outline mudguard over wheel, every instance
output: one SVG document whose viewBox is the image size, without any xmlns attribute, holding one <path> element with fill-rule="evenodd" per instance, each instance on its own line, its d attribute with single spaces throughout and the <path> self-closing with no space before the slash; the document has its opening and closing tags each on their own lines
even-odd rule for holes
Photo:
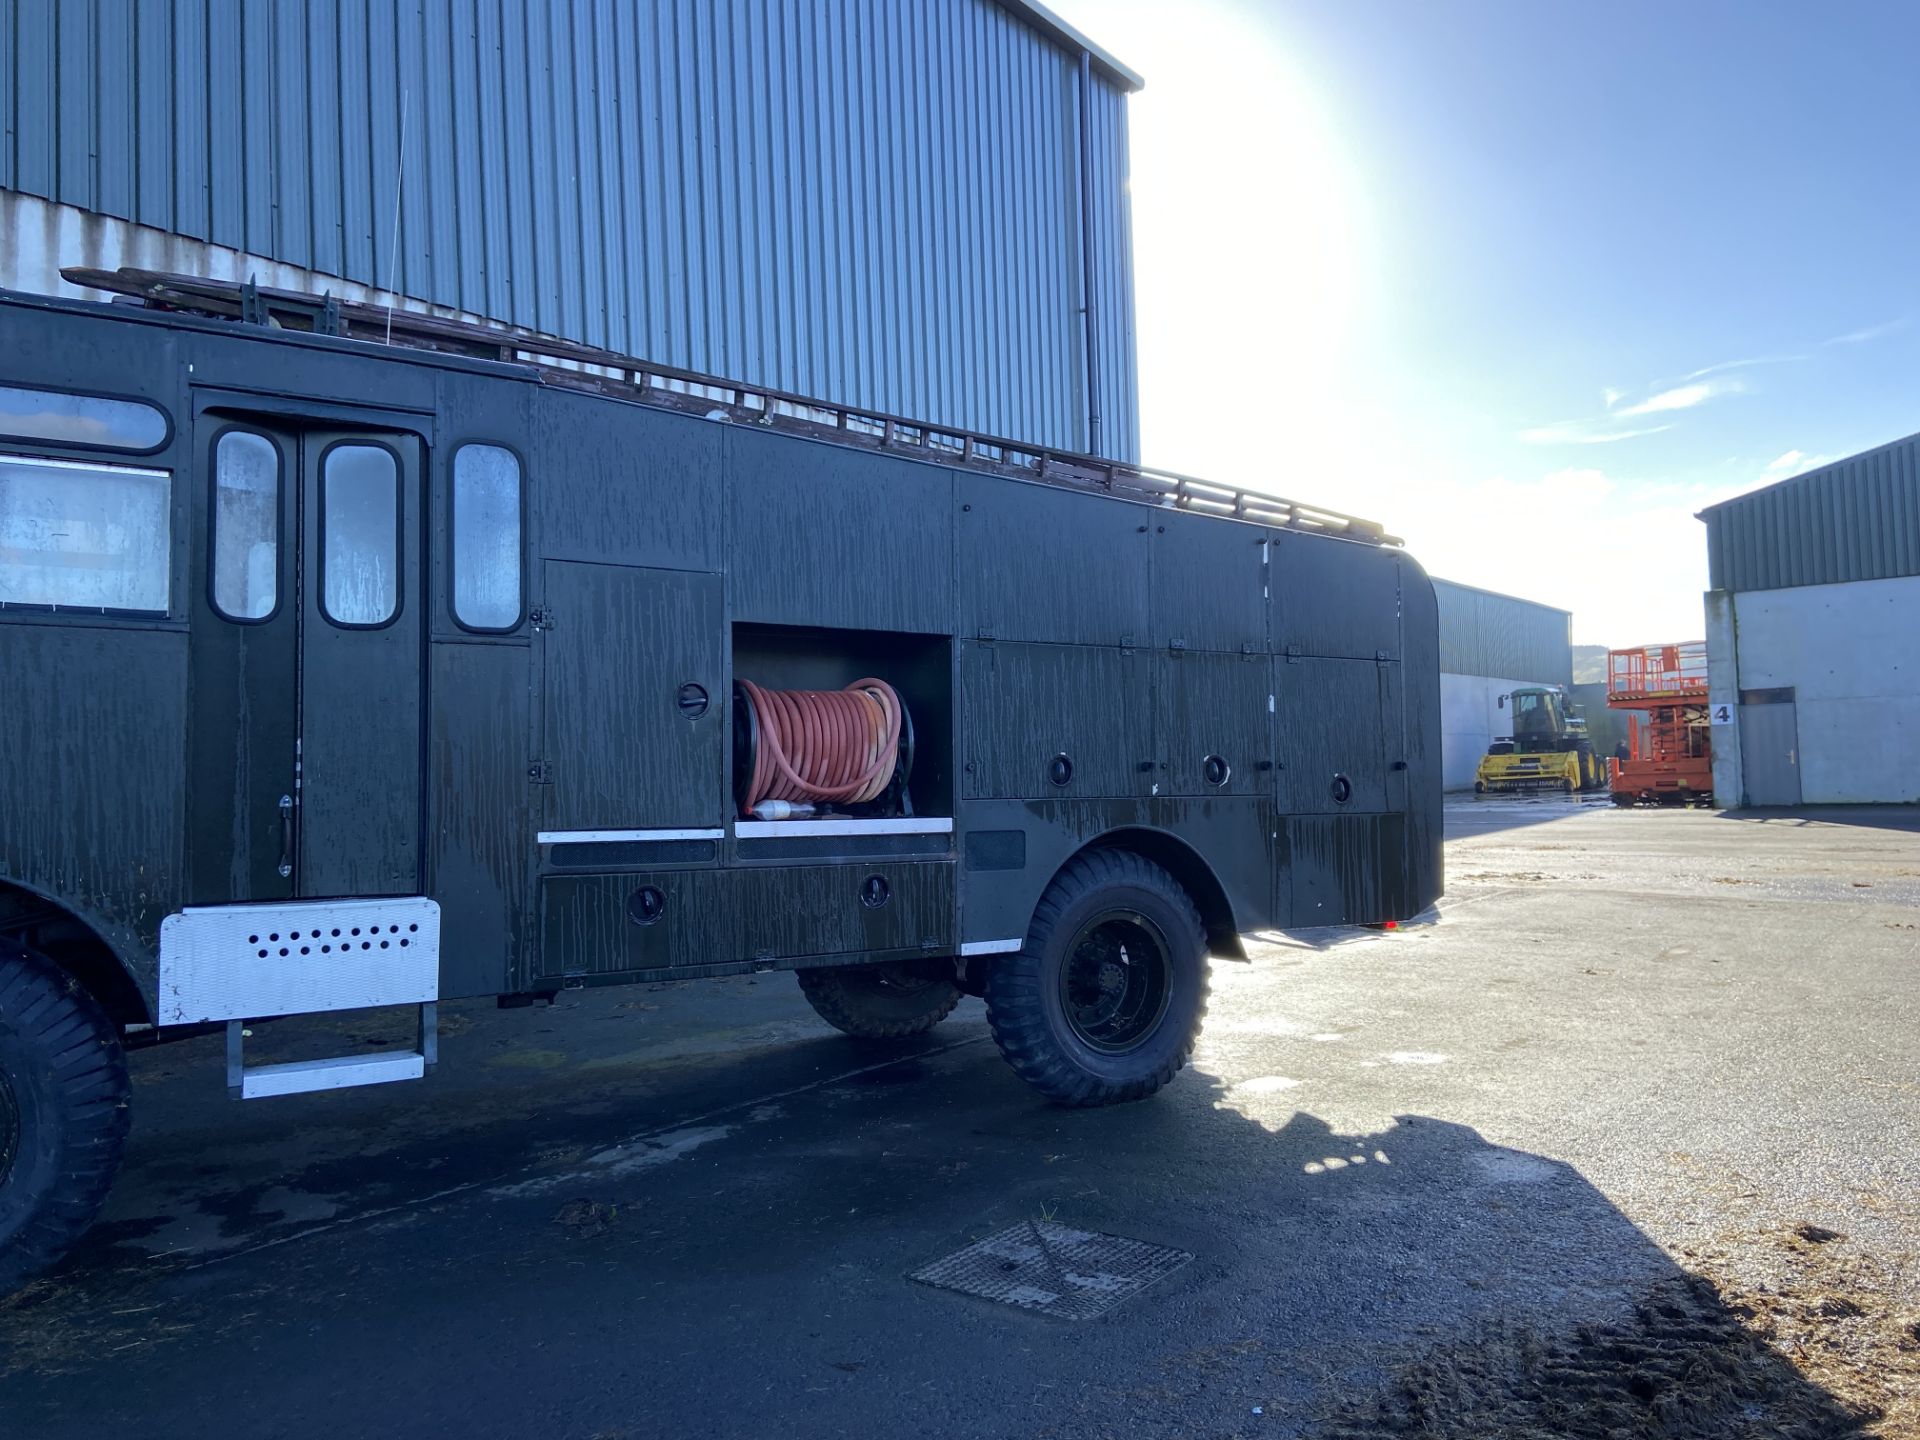
<svg viewBox="0 0 1920 1440">
<path fill-rule="evenodd" d="M 72 978 L 36 953 L 0 940 L 0 1295 L 59 1259 L 95 1218 L 118 1168 L 128 1127 L 129 1076 L 115 1028 L 91 997 Z"/>
<path fill-rule="evenodd" d="M 1206 934 L 1200 917 L 1186 891 L 1161 867 L 1131 852 L 1098 850 L 1073 859 L 1042 896 L 1023 949 L 998 960 L 988 972 L 985 984 L 989 1021 L 1002 1054 L 1024 1080 L 1058 1103 L 1078 1107 L 1140 1100 L 1163 1086 L 1187 1063 L 1205 1012 L 1208 979 Z"/>
<path fill-rule="evenodd" d="M 902 962 L 805 969 L 796 972 L 804 996 L 821 1017 L 847 1034 L 866 1039 L 902 1038 L 926 1031 L 954 1010 L 962 992 L 950 973 L 952 962 Z"/>
</svg>

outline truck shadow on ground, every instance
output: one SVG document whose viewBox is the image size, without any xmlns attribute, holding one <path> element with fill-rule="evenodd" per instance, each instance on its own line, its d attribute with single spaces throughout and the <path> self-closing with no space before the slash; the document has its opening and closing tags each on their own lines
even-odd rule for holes
<svg viewBox="0 0 1920 1440">
<path fill-rule="evenodd" d="M 1007 1072 L 979 1033 L 886 1051 L 809 1038 L 754 1060 L 689 1062 L 634 1099 L 633 1076 L 544 1076 L 457 1127 L 446 1095 L 396 1131 L 365 1103 L 315 1104 L 280 1173 L 214 1130 L 137 1162 L 120 1220 L 59 1273 L 0 1306 L 0 1432 L 65 1437 L 136 1422 L 149 1437 L 201 1434 L 191 1398 L 232 1386 L 275 1397 L 274 1435 L 386 1435 L 380 1416 L 410 1415 L 415 1434 L 633 1436 L 685 1433 L 676 1417 L 702 1414 L 701 1434 L 1252 1435 L 1506 1437 L 1834 1437 L 1860 1434 L 1861 1416 L 1764 1345 L 1710 1282 L 1685 1272 L 1568 1164 L 1488 1143 L 1471 1127 L 1415 1115 L 1357 1134 L 1290 1107 L 1285 1086 L 1189 1072 L 1152 1103 L 1084 1112 L 1045 1106 Z M 1002 1227 L 1035 1217 L 1179 1247 L 1196 1260 L 1099 1320 L 1074 1325 L 911 1283 L 919 1266 Z M 199 1176 L 226 1248 L 161 1258 L 131 1243 L 132 1217 L 188 1170 Z M 249 1211 L 265 1183 L 285 1195 L 332 1198 L 317 1224 Z M 533 1367 L 498 1364 L 501 1334 L 567 1337 Z M 710 1406 L 715 1377 L 748 1375 L 721 1414 Z M 423 1323 L 433 1330 L 435 1366 L 413 1364 Z"/>
<path fill-rule="evenodd" d="M 1722 1437 L 1845 1437 L 1862 1435 L 1877 1406 L 1843 1399 L 1807 1376 L 1749 1326 L 1754 1311 L 1707 1276 L 1679 1266 L 1569 1164 L 1489 1143 L 1470 1127 L 1426 1116 L 1402 1115 L 1376 1134 L 1340 1134 L 1317 1116 L 1297 1112 L 1272 1133 L 1278 1164 L 1297 1168 L 1312 1184 L 1280 1188 L 1304 1214 L 1310 1204 L 1345 1240 L 1305 1264 L 1322 1271 L 1316 1290 L 1344 1294 L 1361 1324 L 1320 1342 L 1344 1353 L 1345 1378 L 1307 1400 L 1306 1435 L 1334 1440 L 1405 1436 L 1501 1440 L 1718 1440 Z M 1830 1313 L 1851 1318 L 1859 1311 L 1844 1300 Z"/>
<path fill-rule="evenodd" d="M 1831 824 L 1920 834 L 1920 805 L 1862 805 L 1849 806 L 1811 806 L 1788 808 L 1761 807 L 1723 810 L 1718 812 L 1718 818 L 1757 824 L 1795 828 L 1818 824 Z"/>
<path fill-rule="evenodd" d="M 1557 792 L 1524 793 L 1481 795 L 1450 793 L 1445 798 L 1446 833 L 1450 840 L 1465 839 L 1551 823 L 1575 817 L 1594 809 L 1605 810 L 1613 809 L 1610 797 L 1606 792 L 1566 795 Z"/>
</svg>

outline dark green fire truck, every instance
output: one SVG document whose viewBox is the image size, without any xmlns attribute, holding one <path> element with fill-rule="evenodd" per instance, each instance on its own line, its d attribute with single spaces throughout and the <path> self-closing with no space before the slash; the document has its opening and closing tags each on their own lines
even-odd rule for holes
<svg viewBox="0 0 1920 1440">
<path fill-rule="evenodd" d="M 979 994 L 1004 1055 L 1044 1096 L 1069 1105 L 1131 1100 L 1161 1087 L 1188 1058 L 1204 1011 L 1208 955 L 1239 957 L 1245 931 L 1406 919 L 1441 892 L 1437 635 L 1433 589 L 1418 565 L 1376 527 L 1332 512 L 1154 471 L 678 372 L 575 345 L 312 297 L 147 273 L 85 273 L 78 282 L 123 293 L 118 305 L 0 294 L 0 1285 L 53 1261 L 89 1223 L 111 1181 L 128 1123 L 127 1048 L 225 1027 L 228 1085 L 244 1098 L 420 1077 L 436 1059 L 435 1004 L 454 997 L 536 998 L 569 987 L 789 969 L 824 1017 L 855 1035 L 910 1035 Z M 246 1064 L 246 1021 L 374 1006 L 419 1007 L 417 1049 L 290 1065 Z"/>
</svg>

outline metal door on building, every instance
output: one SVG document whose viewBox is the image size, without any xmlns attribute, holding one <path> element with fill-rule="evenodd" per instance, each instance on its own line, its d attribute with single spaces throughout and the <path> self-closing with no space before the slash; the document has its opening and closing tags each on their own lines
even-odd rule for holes
<svg viewBox="0 0 1920 1440">
<path fill-rule="evenodd" d="M 1798 806 L 1802 797 L 1797 734 L 1797 706 L 1790 698 L 1759 703 L 1744 702 L 1739 706 L 1740 752 L 1744 776 L 1745 803 L 1751 806 Z"/>
<path fill-rule="evenodd" d="M 194 706 L 191 727 L 191 889 L 196 903 L 414 894 L 421 886 L 424 557 L 422 535 L 423 445 L 414 434 L 296 420 L 218 403 L 198 413 L 192 561 L 196 580 L 190 613 Z"/>
</svg>

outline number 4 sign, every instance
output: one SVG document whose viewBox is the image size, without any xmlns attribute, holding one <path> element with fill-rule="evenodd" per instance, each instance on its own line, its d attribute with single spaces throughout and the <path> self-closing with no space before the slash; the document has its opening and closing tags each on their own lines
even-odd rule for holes
<svg viewBox="0 0 1920 1440">
<path fill-rule="evenodd" d="M 1711 707 L 1711 723 L 1716 726 L 1734 723 L 1733 705 L 1722 703 Z"/>
</svg>

